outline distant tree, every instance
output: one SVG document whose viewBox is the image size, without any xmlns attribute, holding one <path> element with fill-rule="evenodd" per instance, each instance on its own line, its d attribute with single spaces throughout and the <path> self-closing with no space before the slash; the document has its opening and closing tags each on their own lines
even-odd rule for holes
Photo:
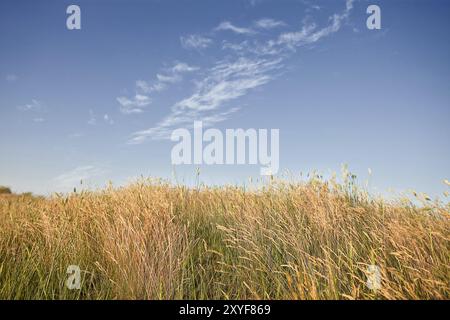
<svg viewBox="0 0 450 320">
<path fill-rule="evenodd" d="M 0 194 L 11 194 L 12 192 L 10 188 L 9 187 L 1 186 L 0 187 Z"/>
</svg>

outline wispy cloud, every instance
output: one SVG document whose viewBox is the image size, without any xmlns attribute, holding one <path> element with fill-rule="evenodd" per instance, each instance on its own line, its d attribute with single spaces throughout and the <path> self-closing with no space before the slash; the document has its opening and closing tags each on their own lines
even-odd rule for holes
<svg viewBox="0 0 450 320">
<path fill-rule="evenodd" d="M 136 94 L 135 96 L 131 98 L 131 99 L 124 96 L 118 97 L 117 98 L 118 103 L 119 101 L 120 107 L 120 111 L 124 114 L 132 114 L 139 113 L 143 112 L 143 109 L 150 104 L 151 104 L 151 100 L 149 96 L 140 94 Z"/>
<path fill-rule="evenodd" d="M 272 39 L 261 42 L 254 38 L 235 43 L 224 40 L 222 48 L 231 50 L 236 54 L 218 62 L 202 74 L 203 78 L 197 82 L 195 91 L 189 96 L 172 105 L 169 115 L 150 129 L 135 132 L 129 141 L 130 144 L 138 144 L 150 139 L 168 139 L 174 128 L 185 127 L 189 128 L 195 120 L 202 120 L 210 125 L 227 119 L 232 114 L 237 111 L 237 107 L 229 105 L 231 102 L 245 95 L 252 90 L 266 84 L 276 78 L 277 74 L 283 69 L 285 59 L 295 52 L 297 48 L 314 43 L 338 31 L 348 17 L 353 6 L 353 0 L 347 0 L 345 10 L 339 14 L 332 15 L 329 19 L 329 24 L 320 28 L 313 22 L 305 23 L 300 30 L 284 32 Z M 229 30 L 239 34 L 255 33 L 252 29 L 237 27 L 226 21 L 213 30 Z M 283 22 L 265 18 L 254 22 L 256 27 L 269 29 L 284 26 Z"/>
<path fill-rule="evenodd" d="M 265 18 L 263 19 L 262 19 L 255 21 L 254 25 L 258 28 L 263 29 L 272 29 L 274 28 L 286 26 L 286 25 L 283 21 L 279 21 L 269 18 Z"/>
<path fill-rule="evenodd" d="M 128 144 L 140 144 L 150 139 L 156 140 L 169 139 L 174 127 L 181 128 L 179 127 L 192 128 L 194 120 L 199 120 L 203 122 L 203 127 L 210 127 L 217 123 L 227 120 L 231 115 L 239 110 L 239 107 L 234 107 L 221 112 L 208 112 L 206 111 L 200 112 L 196 110 L 190 110 L 183 113 L 173 113 L 155 127 L 145 130 L 135 132 L 132 137 L 128 142 Z"/>
<path fill-rule="evenodd" d="M 54 178 L 54 180 L 59 188 L 67 189 L 68 188 L 72 188 L 78 186 L 83 180 L 83 183 L 88 181 L 96 177 L 99 177 L 107 173 L 107 169 L 97 167 L 90 165 L 82 166 L 77 167 Z"/>
<path fill-rule="evenodd" d="M 221 23 L 215 28 L 215 31 L 231 31 L 238 34 L 253 34 L 256 32 L 250 28 L 238 27 L 234 25 L 230 22 L 229 21 L 225 21 Z"/>
<path fill-rule="evenodd" d="M 44 107 L 42 103 L 39 101 L 35 99 L 32 99 L 30 103 L 16 107 L 20 110 L 23 111 L 35 111 L 37 112 L 44 111 Z"/>
<path fill-rule="evenodd" d="M 269 43 L 273 46 L 276 45 L 287 46 L 291 48 L 299 47 L 305 45 L 314 43 L 320 40 L 320 39 L 338 31 L 341 27 L 343 22 L 347 19 L 353 6 L 353 0 L 346 0 L 346 7 L 343 13 L 339 14 L 335 14 L 330 17 L 330 24 L 322 29 L 317 29 L 317 25 L 314 23 L 304 24 L 301 30 L 293 32 L 284 33 L 279 36 L 277 41 Z"/>
<path fill-rule="evenodd" d="M 140 92 L 148 93 L 160 91 L 164 90 L 165 86 L 165 85 L 161 83 L 149 84 L 147 81 L 143 80 L 137 80 L 136 83 L 136 89 L 142 91 Z"/>
<path fill-rule="evenodd" d="M 181 77 L 179 75 L 175 74 L 167 75 L 161 74 L 157 74 L 156 76 L 159 83 L 175 83 L 181 81 Z"/>
<path fill-rule="evenodd" d="M 116 99 L 120 105 L 120 111 L 124 114 L 131 114 L 142 113 L 147 106 L 151 104 L 152 101 L 149 94 L 162 91 L 167 88 L 168 85 L 180 82 L 183 78 L 183 74 L 195 71 L 199 69 L 198 67 L 191 66 L 183 62 L 176 61 L 170 68 L 167 68 L 162 72 L 155 75 L 156 80 L 151 83 L 144 80 L 136 80 L 135 87 L 136 94 L 132 97 L 121 96 L 116 98 Z"/>
<path fill-rule="evenodd" d="M 180 41 L 183 48 L 188 49 L 195 49 L 199 50 L 200 49 L 204 49 L 212 45 L 213 41 L 212 39 L 199 35 L 191 34 L 193 35 L 184 36 L 180 37 Z"/>
<path fill-rule="evenodd" d="M 265 60 L 254 60 L 246 58 L 240 58 L 236 61 L 231 63 L 227 61 L 219 63 L 211 69 L 209 75 L 203 81 L 199 83 L 197 91 L 191 96 L 177 103 L 174 108 L 181 110 L 196 110 L 200 111 L 217 109 L 223 102 L 242 96 L 250 89 L 264 84 L 270 80 L 270 76 L 266 73 L 279 65 L 280 60 L 273 61 Z"/>
<path fill-rule="evenodd" d="M 88 124 L 93 126 L 98 124 L 97 117 L 92 109 L 90 109 L 89 112 L 89 117 Z M 103 122 L 112 125 L 114 124 L 114 120 L 108 114 L 104 114 L 102 118 L 100 115 L 100 123 L 103 118 Z"/>
<path fill-rule="evenodd" d="M 284 48 L 277 46 L 272 46 L 271 42 L 267 43 L 264 42 L 262 43 L 254 39 L 250 40 L 245 40 L 238 43 L 234 42 L 230 42 L 225 39 L 222 44 L 222 49 L 229 50 L 233 51 L 236 55 L 241 56 L 253 55 L 256 56 L 272 56 L 281 55 Z"/>
<path fill-rule="evenodd" d="M 107 114 L 104 114 L 103 119 L 106 123 L 112 125 L 114 124 L 114 120 Z"/>
<path fill-rule="evenodd" d="M 182 62 L 176 62 L 172 68 L 171 69 L 173 73 L 183 73 L 196 71 L 200 68 L 192 66 L 191 66 L 186 63 Z"/>
<path fill-rule="evenodd" d="M 208 76 L 197 84 L 197 89 L 191 96 L 180 101 L 172 106 L 170 115 L 154 127 L 147 130 L 136 132 L 129 142 L 133 144 L 142 142 L 150 137 L 154 139 L 163 139 L 168 138 L 173 127 L 178 126 L 188 127 L 192 124 L 194 120 L 201 120 L 208 124 L 211 124 L 225 120 L 231 114 L 238 110 L 235 108 L 231 108 L 222 112 L 216 112 L 221 106 L 244 95 L 250 90 L 263 85 L 272 79 L 271 71 L 281 68 L 281 59 L 272 60 L 240 58 L 233 62 L 223 61 L 218 63 L 208 71 Z"/>
<path fill-rule="evenodd" d="M 302 3 L 307 6 L 306 11 L 308 13 L 312 12 L 313 11 L 317 11 L 322 9 L 323 8 L 312 1 L 308 0 L 301 0 Z"/>
</svg>

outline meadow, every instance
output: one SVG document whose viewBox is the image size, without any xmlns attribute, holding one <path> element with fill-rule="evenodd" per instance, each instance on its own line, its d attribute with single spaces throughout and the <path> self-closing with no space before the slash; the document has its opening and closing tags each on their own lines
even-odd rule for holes
<svg viewBox="0 0 450 320">
<path fill-rule="evenodd" d="M 256 188 L 230 186 L 212 187 L 203 186 L 189 187 L 151 179 L 139 181 L 125 187 L 107 187 L 103 190 L 54 195 L 47 197 L 8 194 L 0 195 L 0 299 L 446 299 L 450 298 L 450 223 L 450 204 L 425 198 L 422 203 L 405 199 L 388 200 L 372 196 L 349 177 L 343 183 L 314 177 L 302 182 L 272 180 Z M 81 290 L 69 290 L 65 284 L 68 265 L 79 265 L 82 271 Z M 376 290 L 367 286 L 368 268 L 373 264 L 380 270 L 380 285 Z"/>
</svg>

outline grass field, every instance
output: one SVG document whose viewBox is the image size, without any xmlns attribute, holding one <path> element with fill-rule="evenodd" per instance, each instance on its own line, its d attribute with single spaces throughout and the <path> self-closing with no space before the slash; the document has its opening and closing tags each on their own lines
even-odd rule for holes
<svg viewBox="0 0 450 320">
<path fill-rule="evenodd" d="M 366 192 L 357 189 L 351 179 L 340 184 L 315 178 L 303 183 L 289 183 L 275 180 L 258 189 L 246 190 L 236 187 L 204 187 L 190 188 L 172 185 L 161 181 L 142 181 L 123 188 L 109 187 L 102 191 L 56 195 L 46 198 L 27 195 L 0 195 L 0 299 L 446 299 L 450 298 L 450 238 L 449 205 L 426 200 L 420 206 L 407 201 L 385 201 L 370 197 Z M 68 265 L 79 265 L 82 271 L 81 290 L 69 290 L 65 284 Z M 378 266 L 382 282 L 377 290 L 371 290 L 366 284 L 369 264 Z"/>
</svg>

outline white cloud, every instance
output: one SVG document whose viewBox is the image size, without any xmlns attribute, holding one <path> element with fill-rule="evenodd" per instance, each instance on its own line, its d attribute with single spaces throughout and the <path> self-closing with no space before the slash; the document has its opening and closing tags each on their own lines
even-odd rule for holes
<svg viewBox="0 0 450 320">
<path fill-rule="evenodd" d="M 136 88 L 137 88 L 144 92 L 151 92 L 153 90 L 152 87 L 147 81 L 143 80 L 137 80 L 135 86 L 136 84 Z"/>
<path fill-rule="evenodd" d="M 304 25 L 300 31 L 290 32 L 284 33 L 279 36 L 277 43 L 278 44 L 290 46 L 297 46 L 303 44 L 311 43 L 317 41 L 319 38 L 316 36 L 312 37 L 311 35 L 316 28 L 316 25 L 313 23 L 308 25 Z"/>
<path fill-rule="evenodd" d="M 283 21 L 279 21 L 272 19 L 268 18 L 264 18 L 259 20 L 254 23 L 257 28 L 266 29 L 271 29 L 279 27 L 286 26 L 286 25 Z"/>
<path fill-rule="evenodd" d="M 292 49 L 300 46 L 314 43 L 320 40 L 320 39 L 338 31 L 341 27 L 343 22 L 347 19 L 353 6 L 353 0 L 346 0 L 346 8 L 343 13 L 339 14 L 335 14 L 330 17 L 330 24 L 322 29 L 317 30 L 316 24 L 314 23 L 305 24 L 300 31 L 290 32 L 284 33 L 279 36 L 277 41 L 271 43 L 271 45 L 278 45 L 287 46 Z"/>
<path fill-rule="evenodd" d="M 194 35 L 189 35 L 184 37 L 180 37 L 180 41 L 183 48 L 188 49 L 204 49 L 212 45 L 213 41 L 212 39 L 203 36 L 192 34 Z"/>
<path fill-rule="evenodd" d="M 180 73 L 191 72 L 195 71 L 199 69 L 198 67 L 191 66 L 186 63 L 182 62 L 178 62 L 170 69 L 175 73 Z"/>
<path fill-rule="evenodd" d="M 142 143 L 148 138 L 159 139 L 167 139 L 174 127 L 187 127 L 191 126 L 194 120 L 201 120 L 209 124 L 225 120 L 231 114 L 238 110 L 234 108 L 221 112 L 216 111 L 222 107 L 227 103 L 244 95 L 250 90 L 258 87 L 270 81 L 272 78 L 271 72 L 281 67 L 281 59 L 274 60 L 239 58 L 233 62 L 224 61 L 217 63 L 214 67 L 209 70 L 209 74 L 205 79 L 198 83 L 196 92 L 189 97 L 180 101 L 173 106 L 170 114 L 163 120 L 154 127 L 146 130 L 135 132 L 132 138 L 129 142 L 133 144 Z"/>
<path fill-rule="evenodd" d="M 114 123 L 114 121 L 108 114 L 104 114 L 103 118 L 105 122 L 111 125 L 115 124 Z"/>
<path fill-rule="evenodd" d="M 177 127 L 192 128 L 194 120 L 199 120 L 203 122 L 203 127 L 211 127 L 216 123 L 224 121 L 228 119 L 230 115 L 238 111 L 240 108 L 235 107 L 222 112 L 200 113 L 194 110 L 186 112 L 183 114 L 176 114 L 174 113 L 163 121 L 156 127 L 136 132 L 132 136 L 132 138 L 127 142 L 130 144 L 139 144 L 143 143 L 149 139 L 159 140 L 162 139 L 169 139 L 175 125 Z"/>
<path fill-rule="evenodd" d="M 182 80 L 182 73 L 186 73 L 195 71 L 199 69 L 198 67 L 194 67 L 187 64 L 188 63 L 180 62 L 175 62 L 175 63 L 169 70 L 168 69 L 166 74 L 157 74 L 156 77 L 158 81 L 158 83 L 174 83 L 178 82 Z"/>
<path fill-rule="evenodd" d="M 231 31 L 238 34 L 251 34 L 255 33 L 255 31 L 251 29 L 248 28 L 238 27 L 234 25 L 230 22 L 229 21 L 225 21 L 221 23 L 214 29 L 217 31 Z"/>
<path fill-rule="evenodd" d="M 131 99 L 123 96 L 116 98 L 119 103 L 121 107 L 120 106 L 120 111 L 125 114 L 130 114 L 139 113 L 143 112 L 143 109 L 150 104 L 151 104 L 151 100 L 148 96 L 139 94 L 137 94 Z"/>
<path fill-rule="evenodd" d="M 158 82 L 152 85 L 147 82 L 148 81 L 141 80 L 137 80 L 136 83 L 136 89 L 139 90 L 144 93 L 148 93 L 161 91 L 165 89 L 166 85 L 162 83 Z"/>
<path fill-rule="evenodd" d="M 252 60 L 245 58 L 240 58 L 233 63 L 223 62 L 218 64 L 212 68 L 209 76 L 200 83 L 198 91 L 188 98 L 184 99 L 175 105 L 178 109 L 208 110 L 216 109 L 225 101 L 239 97 L 243 95 L 250 89 L 262 85 L 271 79 L 267 72 L 277 66 L 278 61 L 258 60 Z"/>
<path fill-rule="evenodd" d="M 229 104 L 254 89 L 259 87 L 273 80 L 284 66 L 283 61 L 291 55 L 295 49 L 305 45 L 314 43 L 329 35 L 338 31 L 348 18 L 353 5 L 353 0 L 347 0 L 345 10 L 339 14 L 332 15 L 329 19 L 329 24 L 319 29 L 315 23 L 304 23 L 303 27 L 297 31 L 285 32 L 270 40 L 260 42 L 256 36 L 236 44 L 226 40 L 222 42 L 222 48 L 231 50 L 235 55 L 217 63 L 212 67 L 204 72 L 204 78 L 197 82 L 195 91 L 189 96 L 181 100 L 172 106 L 169 114 L 153 127 L 133 133 L 129 143 L 134 144 L 144 143 L 148 139 L 167 139 L 175 128 L 185 127 L 189 128 L 196 119 L 211 124 L 226 120 L 232 114 L 238 110 Z M 215 30 L 229 30 L 239 34 L 246 34 L 255 32 L 251 29 L 237 27 L 226 21 L 218 26 Z M 279 27 L 283 23 L 270 19 L 262 19 L 255 22 L 255 28 L 272 28 Z"/>
<path fill-rule="evenodd" d="M 80 185 L 81 181 L 84 183 L 96 177 L 102 176 L 106 173 L 106 169 L 96 167 L 91 165 L 85 166 L 80 166 L 73 169 L 54 178 L 54 180 L 59 187 L 64 189 L 76 187 L 76 186 Z"/>
<path fill-rule="evenodd" d="M 308 0 L 301 0 L 302 3 L 307 6 L 305 12 L 309 13 L 313 11 L 317 11 L 322 9 L 322 7 L 316 4 L 315 4 Z"/>
<path fill-rule="evenodd" d="M 259 56 L 272 56 L 280 55 L 288 49 L 288 50 L 292 51 L 299 47 L 306 45 L 315 43 L 325 37 L 336 32 L 341 28 L 343 23 L 347 20 L 353 7 L 354 0 L 346 0 L 346 7 L 342 13 L 333 15 L 329 18 L 330 24 L 318 30 L 318 26 L 314 22 L 304 23 L 302 28 L 300 30 L 281 33 L 277 38 L 264 42 L 258 42 L 257 39 L 246 40 L 239 43 L 235 43 L 224 41 L 222 47 L 224 49 L 229 49 L 235 51 L 238 55 L 253 54 Z M 275 25 L 277 21 L 270 19 L 262 19 L 254 23 L 268 26 Z"/>
<path fill-rule="evenodd" d="M 33 121 L 37 123 L 40 123 L 45 121 L 45 119 L 40 117 L 36 118 L 34 118 Z"/>
<path fill-rule="evenodd" d="M 182 80 L 181 73 L 193 72 L 199 69 L 198 67 L 191 66 L 186 63 L 182 62 L 175 62 L 173 66 L 167 70 L 166 70 L 168 74 L 157 74 L 155 82 L 151 84 L 144 80 L 136 80 L 136 89 L 144 93 L 158 92 L 163 90 L 167 87 L 167 83 L 175 83 Z"/>
<path fill-rule="evenodd" d="M 156 76 L 158 81 L 162 83 L 175 83 L 181 81 L 181 77 L 179 75 L 175 74 L 169 75 L 157 74 Z"/>
<path fill-rule="evenodd" d="M 150 93 L 159 92 L 167 88 L 168 84 L 174 84 L 183 80 L 183 74 L 199 70 L 199 68 L 183 62 L 176 61 L 173 66 L 164 70 L 166 72 L 156 74 L 156 80 L 151 84 L 144 80 L 137 80 L 135 84 L 136 93 L 134 97 L 130 98 L 125 96 L 121 96 L 116 98 L 120 105 L 120 111 L 124 114 L 129 114 L 142 113 L 145 107 L 152 103 L 149 95 Z"/>
<path fill-rule="evenodd" d="M 35 111 L 40 112 L 38 111 L 43 111 L 43 106 L 41 102 L 35 99 L 32 99 L 30 103 L 20 106 L 16 107 L 20 110 L 25 111 Z"/>
<path fill-rule="evenodd" d="M 238 43 L 229 42 L 225 40 L 222 44 L 222 49 L 227 50 L 232 50 L 236 54 L 242 56 L 252 55 L 259 56 L 273 56 L 280 55 L 282 49 L 265 43 L 261 43 L 254 39 L 251 41 L 246 40 Z"/>
</svg>

